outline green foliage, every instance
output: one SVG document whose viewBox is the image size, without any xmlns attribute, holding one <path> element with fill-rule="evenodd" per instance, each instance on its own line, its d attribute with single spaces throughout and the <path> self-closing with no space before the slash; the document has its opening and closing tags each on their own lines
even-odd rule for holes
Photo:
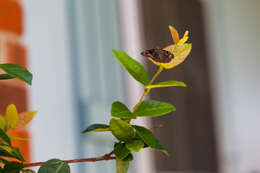
<svg viewBox="0 0 260 173">
<path fill-rule="evenodd" d="M 82 133 L 95 132 L 101 132 L 110 131 L 109 126 L 110 125 L 102 124 L 93 124 L 89 126 L 83 131 L 82 132 Z"/>
<path fill-rule="evenodd" d="M 24 81 L 30 85 L 32 84 L 32 75 L 27 69 L 20 66 L 16 64 L 0 64 L 0 69 L 4 70 L 7 74 L 2 75 L 2 80 L 3 78 L 7 79 L 18 78 Z"/>
<path fill-rule="evenodd" d="M 118 102 L 114 102 L 112 105 L 111 110 L 111 116 L 124 119 L 129 119 L 136 118 L 130 111 L 123 103 L 116 101 Z"/>
<path fill-rule="evenodd" d="M 138 62 L 126 54 L 124 51 L 120 50 L 112 50 L 112 51 L 114 55 L 117 59 L 134 78 L 139 82 L 144 85 L 148 85 L 149 83 L 149 77 L 147 72 L 143 66 Z"/>
<path fill-rule="evenodd" d="M 129 168 L 129 161 L 125 161 L 118 159 L 116 159 L 116 173 L 127 173 Z"/>
<path fill-rule="evenodd" d="M 42 165 L 39 170 L 38 173 L 70 173 L 70 168 L 68 164 L 58 159 L 52 159 L 50 160 L 49 160 Z"/>
<path fill-rule="evenodd" d="M 25 166 L 21 163 L 17 162 L 7 162 L 4 167 L 3 173 L 20 173 L 20 172 L 24 167 Z"/>
<path fill-rule="evenodd" d="M 176 110 L 176 108 L 172 105 L 168 103 L 164 102 L 161 102 L 153 100 L 146 100 L 142 102 L 141 103 L 137 108 L 134 115 L 138 117 L 152 117 L 161 116 Z"/>
<path fill-rule="evenodd" d="M 154 149 L 157 149 L 162 151 L 167 154 L 168 154 L 166 150 L 164 148 L 160 143 L 159 140 L 157 140 L 151 131 L 145 128 L 140 126 L 135 125 L 133 126 L 136 130 L 137 135 L 142 139 L 142 141 L 150 147 Z"/>
<path fill-rule="evenodd" d="M 116 143 L 114 146 L 114 153 L 117 158 L 122 160 L 126 158 L 130 153 L 130 150 L 128 150 L 125 144 L 126 143 Z"/>
<path fill-rule="evenodd" d="M 8 74 L 0 74 L 0 80 L 4 80 L 11 79 L 15 78 L 15 77 Z"/>
<path fill-rule="evenodd" d="M 0 129 L 0 142 L 2 140 L 8 144 L 9 145 L 11 145 L 11 140 L 10 139 L 2 129 Z"/>
<path fill-rule="evenodd" d="M 135 137 L 135 131 L 133 127 L 128 123 L 122 120 L 118 119 L 111 119 L 110 122 L 110 129 L 112 132 L 112 133 L 118 140 L 123 141 L 129 141 Z"/>
<path fill-rule="evenodd" d="M 126 143 L 126 148 L 131 151 L 135 152 L 139 152 L 144 146 L 144 142 L 141 140 L 135 139 L 137 140 L 133 140 L 131 141 Z"/>
</svg>

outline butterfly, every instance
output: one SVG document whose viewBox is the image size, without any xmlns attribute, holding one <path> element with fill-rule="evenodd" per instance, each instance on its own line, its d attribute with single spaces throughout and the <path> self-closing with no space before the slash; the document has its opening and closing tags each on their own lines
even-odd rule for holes
<svg viewBox="0 0 260 173">
<path fill-rule="evenodd" d="M 142 52 L 141 51 L 141 55 L 145 57 L 150 58 L 156 62 L 161 63 L 169 63 L 174 57 L 174 55 L 168 51 L 158 48 L 153 48 L 155 49 L 146 50 Z"/>
</svg>

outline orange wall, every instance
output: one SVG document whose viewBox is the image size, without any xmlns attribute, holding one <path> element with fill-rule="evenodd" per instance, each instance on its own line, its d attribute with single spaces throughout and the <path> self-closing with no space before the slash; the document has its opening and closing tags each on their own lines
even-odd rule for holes
<svg viewBox="0 0 260 173">
<path fill-rule="evenodd" d="M 23 16 L 22 5 L 19 0 L 0 0 L 0 63 L 13 63 L 18 64 L 25 67 L 27 66 L 27 58 L 26 49 L 21 39 L 23 32 Z M 27 89 L 26 85 L 22 82 L 16 79 L 5 81 L 0 81 L 0 113 L 5 115 L 5 110 L 6 106 L 12 103 L 16 105 L 19 112 L 28 111 L 28 100 Z M 14 145 L 15 145 L 21 148 L 21 151 L 24 156 L 26 161 L 30 161 L 30 146 L 28 141 L 14 141 Z M 29 133 L 27 129 L 16 131 L 11 132 L 13 136 L 25 137 L 27 138 L 29 137 Z"/>
</svg>

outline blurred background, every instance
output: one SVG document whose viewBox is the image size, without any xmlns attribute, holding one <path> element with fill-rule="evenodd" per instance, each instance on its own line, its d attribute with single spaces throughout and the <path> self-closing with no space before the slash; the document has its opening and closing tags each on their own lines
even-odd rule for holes
<svg viewBox="0 0 260 173">
<path fill-rule="evenodd" d="M 174 88 L 154 89 L 148 97 L 169 102 L 177 106 L 177 111 L 164 117 L 140 120 L 135 123 L 151 127 L 161 124 L 165 125 L 155 132 L 171 155 L 167 156 L 150 150 L 140 152 L 131 165 L 131 172 L 136 173 L 260 173 L 260 112 L 258 108 L 260 101 L 259 63 L 260 51 L 260 0 L 254 0 L 136 0 L 0 0 L 0 63 L 16 63 L 29 68 L 34 73 L 33 86 L 27 87 L 15 80 L 0 83 L 0 112 L 4 112 L 6 105 L 13 103 L 17 105 L 20 112 L 30 109 L 39 111 L 29 129 L 15 132 L 21 136 L 31 136 L 31 141 L 18 143 L 28 161 L 43 161 L 53 158 L 67 159 L 98 156 L 111 151 L 114 139 L 110 134 L 95 134 L 81 135 L 81 131 L 92 123 L 107 123 L 110 118 L 109 114 L 111 103 L 116 100 L 125 102 L 130 108 L 136 103 L 142 92 L 142 86 L 137 83 L 127 74 L 112 55 L 111 49 L 122 49 L 145 65 L 151 77 L 155 71 L 155 66 L 139 55 L 141 51 L 159 46 L 163 47 L 172 43 L 168 26 L 170 24 L 176 27 L 182 36 L 185 30 L 189 30 L 191 34 L 190 40 L 193 44 L 193 51 L 184 63 L 176 68 L 162 73 L 158 81 L 171 80 L 180 80 L 187 84 L 188 88 Z M 92 172 L 90 173 L 115 172 L 114 160 L 105 162 L 76 164 L 71 165 L 73 173 Z"/>
</svg>

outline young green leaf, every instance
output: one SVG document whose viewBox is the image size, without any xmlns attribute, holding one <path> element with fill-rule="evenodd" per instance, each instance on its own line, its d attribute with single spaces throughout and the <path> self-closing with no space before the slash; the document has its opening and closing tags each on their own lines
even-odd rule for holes
<svg viewBox="0 0 260 173">
<path fill-rule="evenodd" d="M 125 119 L 127 119 L 136 118 L 124 104 L 118 101 L 116 103 L 115 101 L 112 105 L 111 110 L 111 115 L 114 117 Z"/>
<path fill-rule="evenodd" d="M 49 160 L 42 165 L 39 170 L 38 173 L 70 173 L 70 168 L 68 164 L 58 159 L 52 159 L 50 160 Z"/>
<path fill-rule="evenodd" d="M 160 143 L 159 140 L 157 140 L 151 131 L 141 126 L 135 126 L 137 125 L 133 126 L 136 130 L 137 135 L 141 138 L 144 143 L 151 147 L 151 148 L 160 150 L 166 154 L 168 155 L 168 153 Z"/>
<path fill-rule="evenodd" d="M 135 116 L 140 117 L 152 117 L 161 116 L 176 110 L 176 108 L 172 105 L 168 103 L 164 102 L 161 102 L 153 100 L 145 100 L 138 106 L 135 112 Z"/>
<path fill-rule="evenodd" d="M 124 66 L 127 71 L 139 82 L 144 85 L 148 85 L 149 83 L 149 77 L 147 72 L 143 66 L 138 62 L 126 54 L 124 51 L 120 50 L 112 50 L 112 51 L 114 55 L 121 64 L 123 66 Z"/>
<path fill-rule="evenodd" d="M 110 129 L 112 132 L 112 133 L 118 140 L 123 141 L 128 141 L 135 137 L 135 131 L 133 127 L 131 125 L 124 121 L 119 119 L 111 119 L 110 122 Z"/>
<path fill-rule="evenodd" d="M 127 173 L 129 168 L 129 161 L 125 161 L 118 159 L 116 159 L 116 173 Z"/>
<path fill-rule="evenodd" d="M 126 143 L 126 148 L 131 151 L 135 152 L 139 152 L 144 146 L 144 142 L 141 140 L 133 140 L 131 141 Z"/>
<path fill-rule="evenodd" d="M 14 104 L 10 104 L 10 106 L 9 104 L 6 110 L 6 114 L 5 118 L 6 124 L 6 130 L 7 130 L 11 129 L 15 127 L 17 123 L 18 115 L 16 107 Z"/>
<path fill-rule="evenodd" d="M 93 124 L 89 126 L 83 131 L 82 132 L 82 133 L 95 132 L 101 132 L 110 131 L 109 126 L 105 124 Z"/>
<path fill-rule="evenodd" d="M 27 69 L 16 64 L 0 64 L 0 68 L 6 72 L 9 76 L 9 77 L 13 77 L 18 78 L 24 81 L 30 85 L 32 84 L 32 75 Z M 7 75 L 6 77 L 8 77 Z"/>
<path fill-rule="evenodd" d="M 1 129 L 0 130 L 0 139 L 4 141 L 9 145 L 11 145 L 11 140 L 10 139 L 5 132 Z"/>
<path fill-rule="evenodd" d="M 114 146 L 114 153 L 116 157 L 117 158 L 122 160 L 128 156 L 130 152 L 126 147 L 125 144 L 121 143 L 116 143 Z"/>
<path fill-rule="evenodd" d="M 152 85 L 147 85 L 146 88 L 151 89 L 149 88 L 154 88 L 167 87 L 178 86 L 182 87 L 186 87 L 186 84 L 184 82 L 176 81 L 172 80 L 174 81 L 170 81 L 160 82 L 156 84 Z"/>
</svg>

